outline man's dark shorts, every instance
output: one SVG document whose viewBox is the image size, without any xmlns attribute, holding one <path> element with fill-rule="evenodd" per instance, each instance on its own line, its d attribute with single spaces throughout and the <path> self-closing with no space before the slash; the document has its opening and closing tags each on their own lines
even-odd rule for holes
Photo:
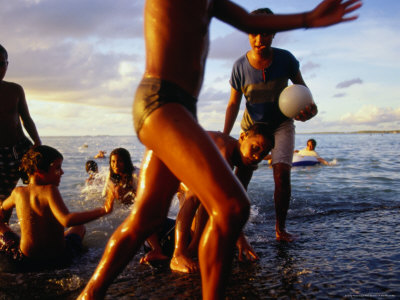
<svg viewBox="0 0 400 300">
<path fill-rule="evenodd" d="M 178 103 L 185 107 L 193 116 L 197 121 L 196 110 L 197 99 L 175 84 L 158 78 L 143 78 L 137 89 L 133 105 L 133 112 L 134 128 L 138 137 L 142 126 L 147 117 L 155 110 L 167 103 Z"/>
<path fill-rule="evenodd" d="M 15 145 L 13 146 L 6 146 L 0 147 L 0 199 L 6 199 L 11 193 L 17 184 L 22 175 L 19 169 L 21 160 L 23 155 L 33 146 L 30 140 L 26 138 L 24 138 Z"/>
</svg>

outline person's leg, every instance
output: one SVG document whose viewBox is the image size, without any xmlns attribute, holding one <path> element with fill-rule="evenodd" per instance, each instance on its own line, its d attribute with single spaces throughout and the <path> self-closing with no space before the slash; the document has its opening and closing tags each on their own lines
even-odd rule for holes
<svg viewBox="0 0 400 300">
<path fill-rule="evenodd" d="M 186 273 L 195 273 L 198 269 L 198 264 L 192 259 L 190 254 L 188 250 L 190 239 L 191 226 L 195 215 L 200 203 L 195 195 L 191 191 L 187 191 L 184 197 L 183 202 L 180 208 L 176 219 L 175 236 L 175 249 L 171 260 L 170 265 L 171 270 Z"/>
<path fill-rule="evenodd" d="M 295 128 L 292 119 L 281 124 L 276 130 L 274 134 L 275 141 L 275 145 L 271 152 L 272 154 L 272 163 L 275 186 L 274 197 L 276 217 L 276 225 L 275 227 L 277 240 L 292 241 L 296 238 L 286 231 L 286 219 L 291 196 L 291 165 L 293 157 Z"/>
<path fill-rule="evenodd" d="M 77 234 L 83 241 L 84 236 L 86 232 L 86 227 L 83 225 L 76 225 L 78 226 L 73 226 L 69 228 L 64 232 L 64 236 L 66 236 L 70 234 Z"/>
<path fill-rule="evenodd" d="M 210 216 L 199 247 L 199 257 L 202 280 L 203 298 L 208 299 L 222 298 L 229 273 L 236 240 L 249 215 L 249 202 L 245 191 L 207 133 L 201 128 L 193 117 L 183 106 L 173 103 L 169 103 L 156 110 L 146 119 L 140 132 L 140 138 L 145 145 L 153 150 L 165 164 L 200 200 Z"/>
<path fill-rule="evenodd" d="M 294 237 L 286 231 L 286 219 L 290 201 L 291 193 L 291 184 L 290 180 L 291 172 L 291 166 L 282 163 L 278 163 L 273 166 L 273 171 L 275 184 L 274 199 L 275 203 L 276 221 L 276 238 L 279 240 L 289 241 L 293 241 Z"/>
<path fill-rule="evenodd" d="M 107 288 L 128 263 L 148 236 L 156 231 L 166 217 L 172 197 L 176 193 L 179 182 L 176 178 L 154 154 L 154 152 L 147 150 L 143 160 L 136 199 L 131 213 L 115 231 L 108 242 L 102 258 L 93 275 L 78 299 L 100 299 L 104 298 Z"/>
</svg>

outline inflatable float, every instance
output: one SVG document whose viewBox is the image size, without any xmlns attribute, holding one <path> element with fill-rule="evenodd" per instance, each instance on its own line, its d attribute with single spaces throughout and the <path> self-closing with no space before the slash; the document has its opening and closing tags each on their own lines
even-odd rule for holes
<svg viewBox="0 0 400 300">
<path fill-rule="evenodd" d="M 292 166 L 311 166 L 315 165 L 320 164 L 320 163 L 317 158 L 318 157 L 312 156 L 303 156 L 295 154 L 293 156 Z"/>
</svg>

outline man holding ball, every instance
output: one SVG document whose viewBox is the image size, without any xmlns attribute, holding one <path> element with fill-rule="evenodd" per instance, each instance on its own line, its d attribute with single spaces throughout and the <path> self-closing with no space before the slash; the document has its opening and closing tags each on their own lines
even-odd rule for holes
<svg viewBox="0 0 400 300">
<path fill-rule="evenodd" d="M 290 172 L 294 148 L 295 127 L 293 119 L 284 115 L 279 108 L 279 97 L 281 93 L 288 85 L 288 79 L 294 84 L 306 86 L 301 74 L 298 61 L 291 53 L 286 50 L 270 47 L 275 34 L 269 33 L 248 34 L 251 50 L 237 60 L 234 64 L 230 80 L 231 88 L 231 93 L 225 116 L 224 134 L 230 134 L 239 111 L 242 94 L 246 99 L 246 108 L 241 123 L 241 127 L 244 132 L 256 122 L 266 123 L 274 131 L 275 145 L 271 152 L 275 186 L 274 197 L 276 217 L 276 240 L 291 242 L 296 237 L 286 231 L 286 220 L 291 194 Z M 306 121 L 317 115 L 317 108 L 314 102 L 310 103 L 294 117 L 295 120 Z M 242 182 L 246 182 L 245 189 L 252 176 L 253 170 L 249 169 L 247 174 L 243 174 Z M 254 10 L 251 14 L 273 14 L 269 8 Z"/>
</svg>

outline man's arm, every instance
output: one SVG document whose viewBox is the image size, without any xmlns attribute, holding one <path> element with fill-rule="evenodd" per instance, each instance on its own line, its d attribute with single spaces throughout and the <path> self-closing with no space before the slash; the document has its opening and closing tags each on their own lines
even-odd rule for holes
<svg viewBox="0 0 400 300">
<path fill-rule="evenodd" d="M 348 14 L 358 9 L 362 4 L 361 0 L 350 0 L 346 1 L 338 0 L 323 0 L 316 8 L 311 11 L 297 14 L 277 15 L 252 15 L 236 4 L 228 0 L 216 1 L 214 13 L 215 17 L 226 23 L 230 24 L 240 30 L 248 33 L 267 32 L 273 33 L 283 31 L 300 28 L 307 28 L 324 27 L 343 22 L 355 20 L 359 16 L 351 16 L 347 17 Z"/>
<path fill-rule="evenodd" d="M 41 141 L 35 124 L 33 120 L 30 115 L 23 88 L 19 87 L 20 88 L 19 95 L 18 108 L 20 117 L 23 125 L 27 132 L 34 142 L 34 146 L 36 146 L 41 145 Z"/>
<path fill-rule="evenodd" d="M 232 87 L 231 88 L 231 93 L 228 105 L 226 111 L 224 128 L 223 133 L 229 135 L 233 127 L 239 111 L 242 95 L 242 93 L 236 90 Z"/>
</svg>

